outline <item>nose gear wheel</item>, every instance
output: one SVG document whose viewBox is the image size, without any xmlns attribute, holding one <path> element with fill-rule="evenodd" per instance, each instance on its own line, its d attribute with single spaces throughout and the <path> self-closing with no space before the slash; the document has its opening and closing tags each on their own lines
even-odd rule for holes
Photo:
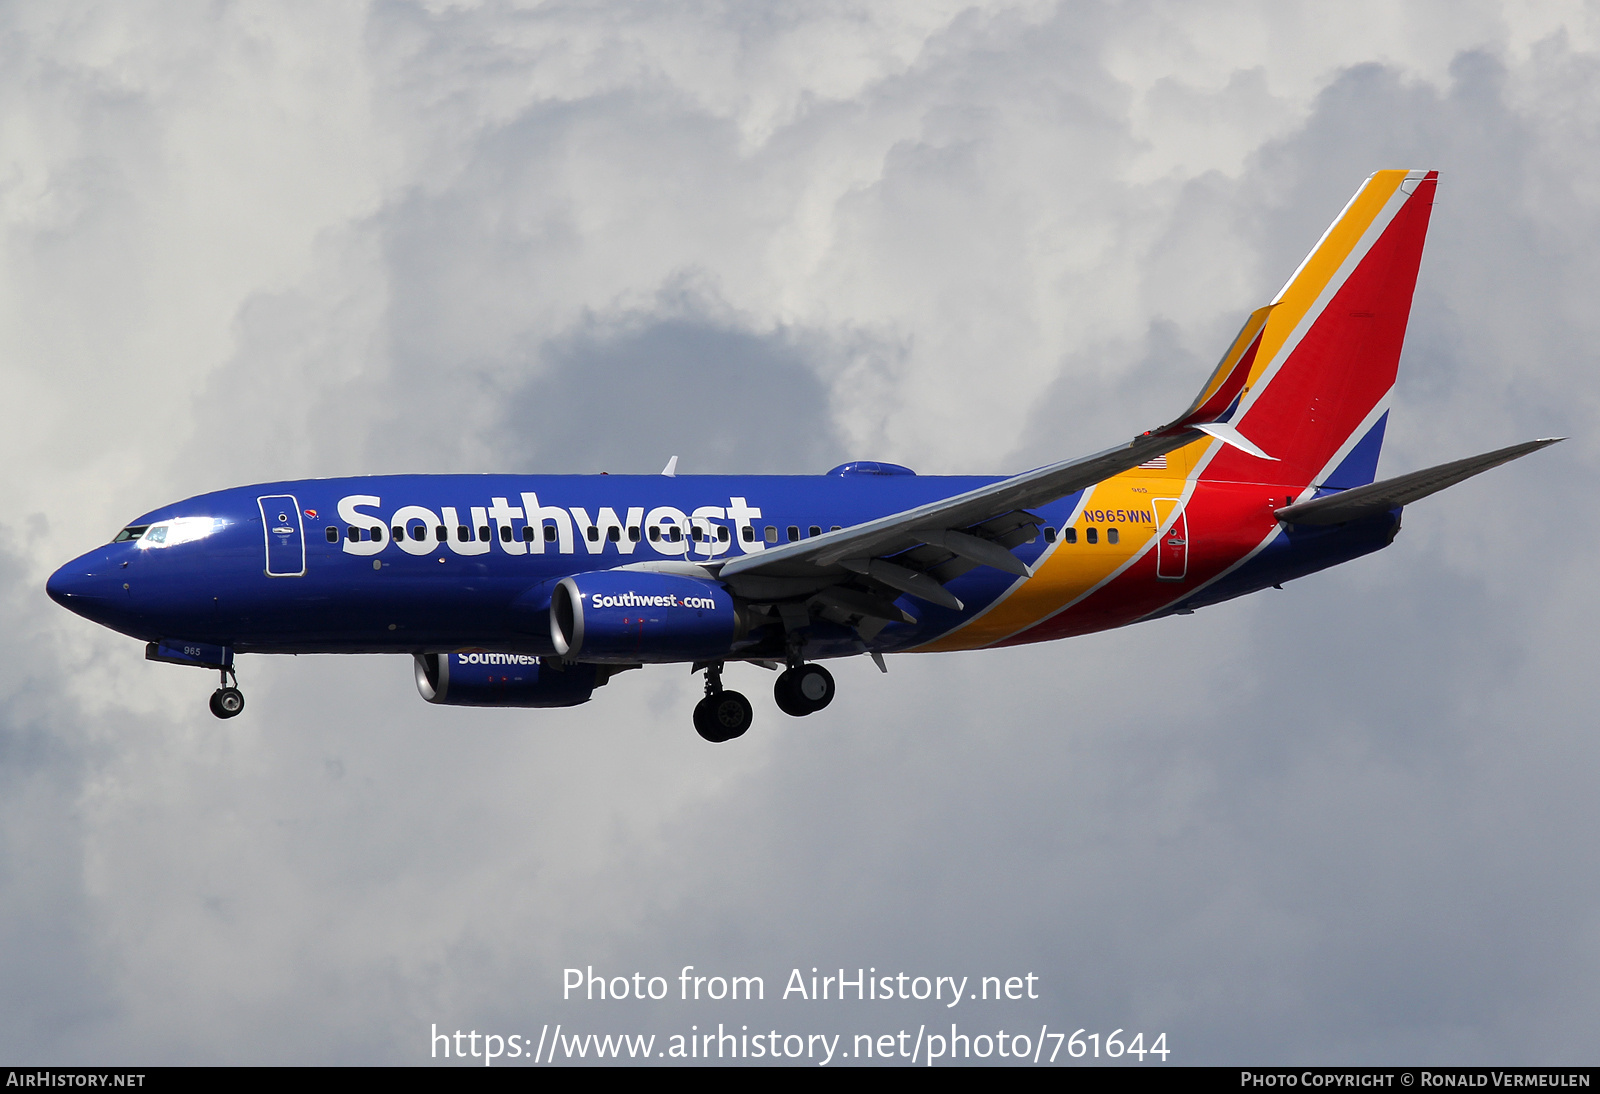
<svg viewBox="0 0 1600 1094">
<path fill-rule="evenodd" d="M 235 687 L 223 687 L 215 691 L 211 697 L 209 704 L 211 712 L 220 719 L 226 719 L 234 717 L 241 713 L 244 707 L 244 698 L 241 691 Z"/>
<path fill-rule="evenodd" d="M 209 705 L 212 714 L 220 719 L 229 719 L 241 713 L 245 704 L 244 696 L 237 686 L 237 678 L 230 668 L 222 668 L 221 673 L 221 686 L 210 696 Z M 233 682 L 229 683 L 231 675 Z"/>
</svg>

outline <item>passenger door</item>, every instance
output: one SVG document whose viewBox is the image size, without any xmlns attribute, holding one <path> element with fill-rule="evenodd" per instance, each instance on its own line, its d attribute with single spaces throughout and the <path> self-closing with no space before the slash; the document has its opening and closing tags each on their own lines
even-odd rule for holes
<svg viewBox="0 0 1600 1094">
<path fill-rule="evenodd" d="M 265 537 L 266 567 L 265 572 L 267 577 L 298 577 L 306 574 L 306 554 L 301 513 L 296 498 L 290 494 L 258 497 Z"/>
<path fill-rule="evenodd" d="M 1158 536 L 1156 576 L 1159 580 L 1180 581 L 1186 577 L 1188 550 L 1188 532 L 1185 512 L 1181 507 L 1181 498 L 1153 498 L 1159 532 Z"/>
</svg>

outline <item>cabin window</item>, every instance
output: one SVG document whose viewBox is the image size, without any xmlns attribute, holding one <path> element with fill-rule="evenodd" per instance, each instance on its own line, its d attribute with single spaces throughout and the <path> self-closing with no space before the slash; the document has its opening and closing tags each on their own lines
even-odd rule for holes
<svg viewBox="0 0 1600 1094">
<path fill-rule="evenodd" d="M 469 541 L 472 537 L 470 528 L 466 526 L 457 526 L 457 536 L 458 540 L 464 542 Z"/>
<path fill-rule="evenodd" d="M 787 526 L 787 538 L 789 542 L 797 542 L 800 538 L 798 526 Z"/>
<path fill-rule="evenodd" d="M 382 542 L 384 538 L 384 529 L 381 527 L 375 527 L 370 529 L 370 536 L 372 541 L 377 542 Z"/>
<path fill-rule="evenodd" d="M 1119 529 L 1115 527 L 1111 527 L 1107 529 L 1107 540 L 1108 544 L 1117 544 L 1119 541 Z"/>
<path fill-rule="evenodd" d="M 830 529 L 832 531 L 841 531 L 841 526 L 837 525 L 832 525 Z"/>
<path fill-rule="evenodd" d="M 438 542 L 447 542 L 448 538 L 448 531 L 446 527 L 441 525 L 436 527 L 435 532 L 435 537 Z"/>
<path fill-rule="evenodd" d="M 1078 540 L 1078 530 L 1074 527 L 1063 528 L 1062 537 L 1067 544 L 1076 544 Z"/>
<path fill-rule="evenodd" d="M 704 530 L 699 526 L 693 526 L 691 534 L 691 538 L 696 542 L 701 542 L 704 538 Z"/>
<path fill-rule="evenodd" d="M 351 526 L 346 528 L 346 537 L 349 541 L 354 542 L 360 541 L 361 537 L 361 529 Z"/>
<path fill-rule="evenodd" d="M 1087 544 L 1096 544 L 1098 541 L 1098 529 L 1094 527 L 1089 527 L 1084 530 Z"/>
<path fill-rule="evenodd" d="M 753 527 L 749 525 L 744 525 L 741 529 L 741 538 L 746 542 L 753 542 L 755 538 L 755 532 Z"/>
<path fill-rule="evenodd" d="M 648 531 L 648 537 L 651 542 L 658 542 L 661 537 L 661 530 L 659 526 L 651 526 Z"/>
<path fill-rule="evenodd" d="M 532 525 L 525 525 L 521 532 L 521 537 L 524 542 L 532 542 L 535 537 L 534 529 Z"/>
<path fill-rule="evenodd" d="M 513 537 L 512 528 L 508 525 L 500 525 L 500 538 L 502 542 L 510 542 Z"/>
<path fill-rule="evenodd" d="M 778 529 L 774 526 L 766 526 L 764 532 L 765 541 L 770 544 L 774 544 L 778 542 Z"/>
<path fill-rule="evenodd" d="M 478 533 L 478 537 L 479 541 L 488 542 L 492 538 L 489 526 L 479 526 Z"/>
<path fill-rule="evenodd" d="M 339 534 L 337 527 L 328 527 L 326 530 L 326 538 L 329 543 L 334 543 L 338 542 Z"/>
<path fill-rule="evenodd" d="M 404 528 L 401 526 L 394 526 L 391 531 L 392 531 L 393 539 L 398 540 L 405 538 L 406 533 Z"/>
<path fill-rule="evenodd" d="M 599 541 L 599 528 L 596 526 L 591 526 L 586 529 L 586 538 L 593 543 Z"/>
<path fill-rule="evenodd" d="M 628 529 L 628 537 L 631 542 L 639 542 L 641 537 L 640 528 L 636 526 L 630 526 Z"/>
<path fill-rule="evenodd" d="M 820 526 L 809 526 L 809 533 L 810 537 L 816 537 L 821 535 L 822 533 Z"/>
<path fill-rule="evenodd" d="M 676 525 L 672 525 L 669 530 L 669 540 L 673 542 L 680 542 L 683 537 L 682 529 Z"/>
<path fill-rule="evenodd" d="M 557 528 L 553 525 L 545 525 L 543 528 L 543 537 L 546 542 L 554 542 L 557 538 Z"/>
<path fill-rule="evenodd" d="M 730 539 L 730 534 L 728 528 L 724 526 L 717 526 L 717 538 L 719 542 L 728 542 Z"/>
<path fill-rule="evenodd" d="M 1057 532 L 1056 528 L 1047 526 L 1044 530 L 1044 538 L 1047 544 L 1056 542 L 1057 537 Z"/>
<path fill-rule="evenodd" d="M 621 536 L 621 529 L 617 526 L 612 526 L 607 529 L 607 539 L 611 542 L 620 542 Z"/>
</svg>

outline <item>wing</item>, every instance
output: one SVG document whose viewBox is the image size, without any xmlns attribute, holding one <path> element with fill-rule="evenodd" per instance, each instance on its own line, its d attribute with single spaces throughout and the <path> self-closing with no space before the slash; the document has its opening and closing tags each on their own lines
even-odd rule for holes
<svg viewBox="0 0 1600 1094">
<path fill-rule="evenodd" d="M 1024 577 L 1030 571 L 1008 548 L 1033 540 L 1041 520 L 1026 511 L 1089 487 L 1209 435 L 1269 459 L 1225 423 L 1237 407 L 1271 306 L 1253 313 L 1189 409 L 1172 422 L 1122 445 L 1087 457 L 1048 465 L 945 499 L 820 536 L 726 561 L 717 575 L 742 597 L 777 600 L 827 591 L 819 605 L 843 615 L 896 621 L 905 615 L 877 590 L 878 585 L 958 610 L 962 605 L 942 584 L 974 566 L 986 565 Z M 852 581 L 867 589 L 832 588 Z"/>
</svg>

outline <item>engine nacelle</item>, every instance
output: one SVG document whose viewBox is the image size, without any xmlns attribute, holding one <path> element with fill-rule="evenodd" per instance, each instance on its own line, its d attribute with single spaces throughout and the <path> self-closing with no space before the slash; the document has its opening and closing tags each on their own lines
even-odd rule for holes
<svg viewBox="0 0 1600 1094">
<path fill-rule="evenodd" d="M 604 683 L 611 671 L 592 664 L 557 665 L 529 655 L 485 652 L 414 654 L 416 684 L 424 700 L 434 704 L 500 707 L 561 707 L 578 705 L 588 701 L 594 688 Z"/>
<path fill-rule="evenodd" d="M 588 572 L 565 578 L 557 584 L 550 605 L 550 635 L 558 655 L 590 661 L 621 663 L 666 662 L 722 658 L 742 633 L 742 619 L 730 593 L 716 582 L 681 575 L 648 571 L 617 570 Z"/>
</svg>

